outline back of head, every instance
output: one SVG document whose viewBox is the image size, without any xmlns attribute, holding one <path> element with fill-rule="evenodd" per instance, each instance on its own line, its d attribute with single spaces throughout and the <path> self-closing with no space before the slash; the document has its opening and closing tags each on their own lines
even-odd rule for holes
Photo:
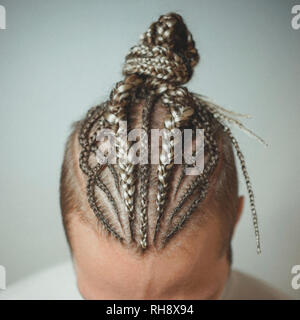
<svg viewBox="0 0 300 320">
<path fill-rule="evenodd" d="M 144 253 L 154 248 L 162 251 L 187 228 L 190 235 L 196 234 L 208 218 L 217 219 L 222 226 L 221 249 L 228 249 L 237 213 L 238 190 L 237 175 L 232 146 L 236 148 L 246 180 L 250 198 L 257 242 L 259 249 L 259 238 L 253 194 L 242 154 L 236 140 L 226 124 L 226 117 L 221 110 L 198 94 L 192 93 L 183 85 L 189 81 L 199 60 L 199 56 L 194 41 L 181 16 L 175 13 L 163 15 L 156 22 L 152 23 L 137 45 L 131 48 L 123 67 L 124 78 L 113 87 L 108 100 L 90 109 L 82 120 L 76 123 L 67 143 L 61 178 L 61 205 L 64 222 L 68 234 L 68 226 L 73 214 L 80 214 L 84 219 L 90 209 L 101 224 L 105 235 L 110 236 L 136 252 Z M 204 136 L 204 166 L 202 172 L 196 175 L 187 175 L 187 170 L 193 166 L 185 162 L 178 164 L 175 160 L 176 146 L 185 144 L 175 139 L 174 132 L 184 134 L 186 129 L 191 129 L 193 133 L 192 146 L 196 144 L 196 131 L 202 128 Z M 116 163 L 99 163 L 98 153 L 105 144 L 99 140 L 99 132 L 109 130 L 115 134 Z M 127 151 L 134 145 L 133 141 L 124 144 L 124 121 L 127 126 L 126 133 L 133 129 L 142 129 L 138 147 L 139 157 L 145 159 L 136 165 L 132 161 L 132 153 Z M 159 144 L 150 133 L 154 129 L 167 129 L 161 132 L 162 136 L 168 131 L 172 136 L 167 144 Z M 158 147 L 159 154 L 157 163 L 151 163 L 150 147 Z"/>
</svg>

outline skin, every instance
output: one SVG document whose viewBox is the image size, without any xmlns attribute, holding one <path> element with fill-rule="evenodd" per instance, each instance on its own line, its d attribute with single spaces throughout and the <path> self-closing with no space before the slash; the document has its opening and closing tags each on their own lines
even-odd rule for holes
<svg viewBox="0 0 300 320">
<path fill-rule="evenodd" d="M 201 231 L 192 235 L 184 228 L 176 237 L 176 245 L 170 245 L 161 251 L 151 248 L 143 257 L 124 247 L 118 242 L 103 235 L 98 228 L 95 220 L 84 221 L 80 216 L 75 214 L 70 223 L 70 238 L 78 288 L 83 298 L 90 299 L 219 299 L 222 293 L 230 271 L 230 266 L 227 256 L 227 249 L 220 255 L 220 236 L 221 225 L 217 218 L 208 219 Z M 236 226 L 242 211 L 244 198 L 239 196 Z"/>
</svg>

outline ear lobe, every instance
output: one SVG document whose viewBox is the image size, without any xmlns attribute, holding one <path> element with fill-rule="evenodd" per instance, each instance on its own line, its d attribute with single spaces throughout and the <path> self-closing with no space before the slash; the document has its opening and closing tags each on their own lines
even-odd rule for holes
<svg viewBox="0 0 300 320">
<path fill-rule="evenodd" d="M 237 209 L 237 214 L 235 224 L 235 228 L 238 223 L 240 219 L 244 206 L 244 196 L 239 196 L 238 200 Z"/>
</svg>

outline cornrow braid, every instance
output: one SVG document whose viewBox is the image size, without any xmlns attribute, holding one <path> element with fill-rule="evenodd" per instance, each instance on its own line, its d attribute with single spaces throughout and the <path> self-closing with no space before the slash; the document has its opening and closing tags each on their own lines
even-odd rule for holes
<svg viewBox="0 0 300 320">
<path fill-rule="evenodd" d="M 148 245 L 148 215 L 147 210 L 148 204 L 148 200 L 149 174 L 150 176 L 149 164 L 142 164 L 140 167 L 140 177 L 141 183 L 139 192 L 141 205 L 140 210 L 140 233 L 141 237 L 140 244 L 142 249 L 146 249 Z M 154 97 L 153 95 L 149 95 L 146 100 L 143 110 L 142 117 L 142 127 L 145 131 L 147 135 L 146 139 L 148 140 L 150 129 L 150 112 L 153 107 Z M 141 153 L 146 154 L 148 160 L 149 154 L 148 150 L 144 143 L 144 139 L 142 139 L 142 146 Z"/>
<path fill-rule="evenodd" d="M 89 155 L 91 151 L 91 147 L 89 139 L 90 130 L 94 125 L 97 120 L 102 116 L 104 103 L 102 105 L 95 107 L 88 111 L 87 115 L 83 123 L 82 124 L 81 129 L 79 135 L 79 144 L 81 145 L 82 149 L 80 153 L 79 162 L 80 167 L 83 172 L 87 175 L 89 175 L 91 171 L 91 169 L 89 163 Z"/>
<path fill-rule="evenodd" d="M 201 201 L 203 201 L 208 191 L 209 184 L 207 178 L 203 177 L 199 178 L 201 179 L 202 184 L 198 183 L 197 185 L 199 188 L 199 196 L 194 200 L 185 213 L 180 219 L 180 220 L 167 234 L 163 240 L 163 245 L 165 246 L 170 239 L 181 229 L 193 212 L 198 206 Z"/>
<path fill-rule="evenodd" d="M 96 166 L 90 173 L 88 178 L 87 187 L 87 191 L 88 201 L 97 218 L 101 221 L 103 225 L 105 230 L 112 234 L 114 237 L 122 242 L 124 240 L 123 239 L 119 233 L 112 227 L 105 217 L 103 213 L 99 207 L 97 205 L 95 194 L 95 188 L 97 184 L 95 180 L 101 169 L 100 166 Z"/>
<path fill-rule="evenodd" d="M 204 181 L 208 180 L 213 171 L 217 164 L 219 156 L 218 155 L 218 149 L 217 144 L 211 130 L 211 117 L 209 113 L 203 108 L 199 108 L 199 105 L 196 105 L 196 116 L 193 120 L 193 125 L 197 128 L 204 128 L 204 135 L 205 145 L 206 151 L 209 157 L 205 165 L 203 172 L 195 177 L 189 185 L 173 211 L 170 216 L 170 223 L 175 216 L 181 209 L 186 202 L 191 196 L 199 187 Z M 184 173 L 188 165 L 184 165 L 182 170 L 176 189 L 178 189 L 180 184 L 185 177 Z M 204 185 L 208 188 L 208 182 Z"/>
<path fill-rule="evenodd" d="M 90 130 L 94 125 L 95 121 L 101 117 L 103 112 L 103 108 L 104 104 L 93 108 L 88 112 L 86 121 L 82 125 L 80 134 L 79 135 L 79 142 L 83 149 L 80 154 L 80 161 L 79 161 L 82 171 L 90 177 L 94 176 L 93 181 L 91 177 L 88 185 L 91 189 L 92 182 L 104 192 L 107 198 L 112 204 L 115 213 L 117 217 L 120 224 L 121 224 L 117 207 L 116 203 L 110 192 L 106 186 L 102 181 L 99 174 L 97 176 L 97 170 L 98 166 L 91 168 L 88 161 L 90 153 L 93 152 L 95 153 L 96 149 L 95 144 L 97 136 L 97 130 L 89 137 Z M 99 210 L 94 204 L 93 207 L 96 211 L 96 216 L 102 219 L 101 213 L 99 213 Z M 106 229 L 110 231 L 110 227 L 107 226 L 107 223 L 105 223 Z M 91 196 L 94 193 L 90 192 Z M 90 199 L 92 202 L 94 201 Z"/>
<path fill-rule="evenodd" d="M 190 102 L 188 98 L 189 94 L 186 88 L 180 87 L 175 90 L 172 90 L 170 94 L 164 93 L 162 100 L 165 106 L 169 106 L 170 114 L 164 122 L 164 126 L 167 131 L 163 131 L 164 133 L 168 132 L 168 133 L 172 132 L 176 128 L 180 128 L 182 125 L 187 123 L 194 112 L 193 107 L 188 104 Z M 163 144 L 162 148 L 162 152 L 160 158 L 160 162 L 158 168 L 158 180 L 157 209 L 157 219 L 154 237 L 155 240 L 159 229 L 161 219 L 164 213 L 164 207 L 166 203 L 169 183 L 168 179 L 170 174 L 170 171 L 174 165 L 174 138 L 170 142 L 170 146 Z M 187 105 L 183 105 L 184 102 Z M 166 161 L 165 157 L 167 157 L 167 161 Z M 167 156 L 165 155 L 167 151 Z"/>
<path fill-rule="evenodd" d="M 130 224 L 131 238 L 134 239 L 134 232 L 133 228 L 134 216 L 134 200 L 135 186 L 134 165 L 129 162 L 127 158 L 127 143 L 122 136 L 124 133 L 120 125 L 120 121 L 127 119 L 126 114 L 126 107 L 128 107 L 133 97 L 139 86 L 143 81 L 141 78 L 135 75 L 128 75 L 124 80 L 117 83 L 110 95 L 110 99 L 107 112 L 105 114 L 105 120 L 111 124 L 112 124 L 112 128 L 116 128 L 116 140 L 118 153 L 120 176 L 120 183 L 125 204 L 126 212 L 127 210 Z"/>
<path fill-rule="evenodd" d="M 117 173 L 113 165 L 111 164 L 109 164 L 107 165 L 113 177 L 115 185 L 115 186 L 118 190 L 119 182 L 119 181 Z"/>
</svg>

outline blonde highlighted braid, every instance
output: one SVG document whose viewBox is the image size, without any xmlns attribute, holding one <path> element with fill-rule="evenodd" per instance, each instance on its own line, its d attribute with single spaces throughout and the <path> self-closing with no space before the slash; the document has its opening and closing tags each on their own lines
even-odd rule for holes
<svg viewBox="0 0 300 320">
<path fill-rule="evenodd" d="M 232 135 L 226 123 L 237 123 L 241 128 L 242 124 L 227 114 L 225 109 L 217 106 L 200 96 L 190 92 L 183 85 L 191 79 L 194 68 L 200 60 L 194 41 L 181 16 L 175 13 L 170 13 L 159 17 L 142 36 L 138 44 L 132 47 L 125 59 L 123 70 L 124 79 L 116 84 L 106 102 L 89 110 L 81 125 L 79 140 L 81 148 L 79 163 L 81 170 L 87 177 L 87 195 L 90 206 L 106 231 L 121 242 L 131 243 L 144 250 L 160 239 L 164 246 L 183 226 L 208 193 L 211 177 L 219 161 L 219 153 L 216 135 L 216 127 L 229 137 L 238 154 L 246 180 L 251 202 L 257 245 L 260 250 L 258 226 L 253 193 L 247 172 L 245 168 L 243 156 L 235 139 Z M 135 165 L 129 160 L 128 151 L 130 146 L 123 136 L 122 120 L 128 122 L 132 108 L 140 103 L 143 107 L 140 118 L 141 126 L 149 136 L 153 109 L 159 103 L 167 114 L 162 121 L 163 126 L 169 133 L 178 128 L 181 132 L 186 128 L 192 128 L 194 133 L 198 129 L 204 129 L 205 153 L 206 157 L 204 171 L 198 176 L 189 179 L 184 176 L 187 165 L 182 164 L 174 195 L 178 201 L 176 205 L 169 204 L 171 179 L 176 171 L 174 160 L 175 139 L 171 140 L 168 146 L 163 143 L 157 167 L 146 164 Z M 116 135 L 117 165 L 100 165 L 96 160 L 95 155 L 98 147 L 97 134 L 103 128 L 112 129 Z M 156 212 L 149 212 L 150 191 L 156 188 L 155 200 Z M 104 196 L 108 205 L 102 206 L 98 198 Z M 156 174 L 156 186 L 149 184 L 152 176 Z M 146 146 L 142 144 L 142 152 L 147 152 Z M 107 209 L 110 204 L 113 214 Z M 137 125 L 130 122 L 129 126 Z M 183 187 L 185 180 L 189 181 Z"/>
</svg>

